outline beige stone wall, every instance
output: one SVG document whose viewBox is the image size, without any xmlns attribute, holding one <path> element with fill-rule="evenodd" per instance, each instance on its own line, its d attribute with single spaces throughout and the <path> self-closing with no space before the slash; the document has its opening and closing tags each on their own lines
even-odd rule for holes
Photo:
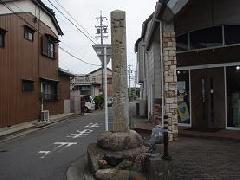
<svg viewBox="0 0 240 180">
<path fill-rule="evenodd" d="M 165 110 L 166 116 L 167 114 L 169 118 L 169 122 L 170 140 L 175 140 L 177 136 L 178 130 L 177 109 L 177 85 L 176 64 L 176 45 L 174 28 L 174 24 L 172 23 L 165 23 L 164 21 L 163 26 L 163 37 L 162 41 L 163 41 L 162 45 L 163 51 L 164 74 L 164 84 L 165 104 Z"/>
</svg>

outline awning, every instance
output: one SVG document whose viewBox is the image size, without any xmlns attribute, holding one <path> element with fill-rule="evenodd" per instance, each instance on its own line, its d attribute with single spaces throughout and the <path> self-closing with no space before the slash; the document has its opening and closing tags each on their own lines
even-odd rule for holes
<svg viewBox="0 0 240 180">
<path fill-rule="evenodd" d="M 45 34 L 47 38 L 48 38 L 55 43 L 59 43 L 61 41 L 59 39 L 50 34 Z"/>
<path fill-rule="evenodd" d="M 43 81 L 47 81 L 54 82 L 58 83 L 60 81 L 58 80 L 52 79 L 44 77 L 40 77 L 40 80 Z"/>
</svg>

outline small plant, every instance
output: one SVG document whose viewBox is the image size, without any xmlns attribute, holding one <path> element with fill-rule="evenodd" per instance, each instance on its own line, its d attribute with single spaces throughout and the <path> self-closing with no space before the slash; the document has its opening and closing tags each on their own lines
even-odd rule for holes
<svg viewBox="0 0 240 180">
<path fill-rule="evenodd" d="M 98 95 L 100 96 L 96 96 L 94 99 L 96 108 L 95 106 L 95 109 L 103 109 L 104 102 L 104 98 L 103 95 Z"/>
</svg>

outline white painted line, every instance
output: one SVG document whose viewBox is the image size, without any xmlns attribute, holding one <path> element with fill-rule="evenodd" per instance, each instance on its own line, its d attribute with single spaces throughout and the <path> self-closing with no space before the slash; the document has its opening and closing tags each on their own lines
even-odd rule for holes
<svg viewBox="0 0 240 180">
<path fill-rule="evenodd" d="M 89 128 L 93 123 L 90 123 L 83 128 Z"/>
<path fill-rule="evenodd" d="M 40 151 L 37 153 L 41 154 L 45 154 L 39 158 L 44 159 L 47 155 L 51 153 L 51 151 Z"/>
<path fill-rule="evenodd" d="M 90 134 L 90 133 L 94 131 L 90 129 L 84 129 L 83 131 L 77 130 L 77 133 L 68 135 L 67 137 L 75 139 L 81 137 L 82 136 L 86 136 Z"/>
<path fill-rule="evenodd" d="M 101 126 L 97 123 L 93 124 L 89 127 L 92 128 L 97 128 Z"/>
<path fill-rule="evenodd" d="M 87 128 L 96 128 L 100 127 L 100 124 L 96 123 L 90 123 L 86 126 L 84 127 Z"/>
<path fill-rule="evenodd" d="M 58 145 L 60 145 L 56 147 L 58 148 L 65 147 L 69 147 L 73 145 L 77 145 L 77 142 L 56 142 L 53 144 Z"/>
</svg>

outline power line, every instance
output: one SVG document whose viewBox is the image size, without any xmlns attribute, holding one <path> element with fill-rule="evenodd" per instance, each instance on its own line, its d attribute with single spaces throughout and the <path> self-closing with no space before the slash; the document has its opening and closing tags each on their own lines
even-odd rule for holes
<svg viewBox="0 0 240 180">
<path fill-rule="evenodd" d="M 89 35 L 91 39 L 94 39 L 94 37 L 80 24 L 71 14 L 65 7 L 61 5 L 61 3 L 57 0 L 55 0 L 58 5 L 73 19 L 71 20 L 74 20 L 78 25 L 79 26 Z"/>
<path fill-rule="evenodd" d="M 1 5 L 2 4 L 10 11 L 16 16 L 20 19 L 24 21 L 24 22 L 30 26 L 35 29 L 32 25 L 31 23 L 30 23 L 24 18 L 17 14 L 14 10 L 1 0 L 0 1 Z M 84 63 L 89 65 L 96 66 L 100 66 L 102 65 L 93 64 L 89 63 L 78 57 L 74 55 L 68 51 L 63 48 L 59 45 L 59 48 L 66 53 L 72 57 L 79 60 Z M 16 5 L 15 6 L 19 8 L 21 8 Z"/>
<path fill-rule="evenodd" d="M 73 21 L 72 23 L 72 20 L 65 16 L 65 14 L 61 11 L 49 0 L 47 0 L 51 5 L 52 6 L 61 14 L 62 14 L 63 17 L 70 22 L 73 26 L 77 28 L 77 30 L 81 33 L 89 40 L 94 44 L 97 44 L 87 35 L 86 34 L 86 33 L 81 30 Z"/>
<path fill-rule="evenodd" d="M 60 49 L 67 54 L 76 59 L 79 60 L 84 63 L 89 65 L 96 66 L 101 66 L 101 65 L 89 63 L 78 57 L 74 55 L 70 52 L 66 50 L 60 46 L 59 47 Z"/>
<path fill-rule="evenodd" d="M 16 16 L 22 20 L 28 25 L 32 28 L 34 29 L 32 30 L 38 30 L 34 27 L 33 27 L 31 23 L 30 23 L 24 18 L 20 16 L 9 7 L 6 3 L 1 0 L 0 1 L 1 5 L 2 4 L 10 11 Z"/>
<path fill-rule="evenodd" d="M 23 9 L 18 6 L 14 3 L 13 4 L 13 5 L 23 12 L 24 12 Z M 69 46 L 67 46 L 69 49 L 73 51 Z M 21 18 L 25 20 L 24 18 L 20 16 Z M 29 24 L 27 21 L 28 20 L 24 21 Z M 66 45 L 65 43 L 61 42 L 62 43 Z M 8 7 L 10 8 L 9 5 Z M 28 15 L 30 16 L 29 13 Z M 40 31 L 39 33 L 41 34 Z M 79 59 L 81 59 L 80 57 Z M 12 10 L 12 12 L 13 12 L 13 11 Z M 85 62 L 85 61 L 84 60 L 84 62 Z"/>
</svg>

